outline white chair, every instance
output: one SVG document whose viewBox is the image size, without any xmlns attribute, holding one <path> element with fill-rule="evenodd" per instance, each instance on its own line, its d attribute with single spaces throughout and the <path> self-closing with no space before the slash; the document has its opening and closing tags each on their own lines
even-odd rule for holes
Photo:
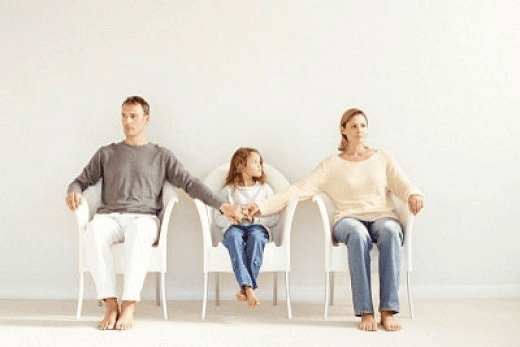
<svg viewBox="0 0 520 347">
<path fill-rule="evenodd" d="M 292 315 L 290 297 L 290 284 L 289 280 L 290 266 L 290 231 L 294 213 L 297 204 L 297 200 L 291 200 L 283 212 L 280 224 L 282 222 L 280 240 L 274 240 L 265 246 L 263 263 L 259 273 L 269 272 L 273 272 L 273 304 L 277 306 L 277 272 L 285 272 L 285 281 L 287 312 L 288 318 L 292 320 Z M 195 203 L 198 211 L 203 233 L 203 241 L 204 259 L 203 263 L 204 281 L 204 292 L 202 314 L 202 320 L 206 318 L 208 294 L 208 287 L 209 273 L 216 273 L 216 304 L 220 305 L 220 292 L 219 273 L 233 273 L 230 257 L 227 249 L 220 242 L 216 247 L 213 246 L 211 230 L 212 216 L 212 209 L 199 200 L 195 199 Z M 207 176 L 204 182 L 209 188 L 218 193 L 223 188 L 229 168 L 229 164 L 223 164 L 216 169 Z M 279 192 L 289 186 L 289 182 L 279 171 L 268 165 L 264 164 L 264 168 L 267 178 L 267 182 L 273 189 L 275 193 Z"/>
<path fill-rule="evenodd" d="M 156 295 L 157 306 L 162 306 L 164 320 L 168 319 L 165 292 L 165 274 L 167 270 L 167 253 L 166 249 L 169 220 L 174 206 L 178 201 L 178 197 L 176 189 L 170 183 L 166 182 L 163 188 L 162 198 L 163 200 L 163 209 L 159 216 L 161 221 L 159 238 L 153 248 L 148 268 L 148 272 L 157 272 Z M 84 236 L 87 225 L 93 217 L 101 203 L 101 181 L 95 185 L 86 189 L 83 193 L 83 200 L 75 213 L 79 238 L 79 291 L 76 315 L 78 319 L 81 317 L 84 289 L 84 273 L 91 272 L 85 259 L 84 244 Z M 116 274 L 123 274 L 123 249 L 122 244 L 115 244 L 111 248 L 114 259 L 115 270 Z"/>
<path fill-rule="evenodd" d="M 328 306 L 333 304 L 334 296 L 334 272 L 348 272 L 347 255 L 347 248 L 345 244 L 335 244 L 332 239 L 333 214 L 335 209 L 333 202 L 328 195 L 322 193 L 313 196 L 312 201 L 316 203 L 319 209 L 325 238 L 325 287 L 324 318 L 326 319 L 328 315 Z M 409 212 L 408 205 L 395 196 L 391 194 L 399 220 L 403 228 L 404 244 L 400 251 L 404 256 L 402 270 L 406 271 L 407 279 L 407 284 L 408 306 L 411 318 L 414 319 L 411 287 L 412 265 L 412 238 L 414 215 Z M 378 252 L 376 246 L 371 252 L 371 270 L 377 272 L 377 260 Z"/>
</svg>

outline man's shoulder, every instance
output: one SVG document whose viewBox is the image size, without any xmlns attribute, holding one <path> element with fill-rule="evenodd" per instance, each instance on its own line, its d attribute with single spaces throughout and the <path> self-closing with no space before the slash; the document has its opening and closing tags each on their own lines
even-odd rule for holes
<svg viewBox="0 0 520 347">
<path fill-rule="evenodd" d="M 96 152 L 96 153 L 103 154 L 107 154 L 112 152 L 116 150 L 121 143 L 117 143 L 113 142 L 108 144 L 100 146 L 98 149 Z"/>
<path fill-rule="evenodd" d="M 177 159 L 174 153 L 169 149 L 158 144 L 152 143 L 150 143 L 151 147 L 158 153 L 165 157 L 174 158 L 175 160 Z"/>
</svg>

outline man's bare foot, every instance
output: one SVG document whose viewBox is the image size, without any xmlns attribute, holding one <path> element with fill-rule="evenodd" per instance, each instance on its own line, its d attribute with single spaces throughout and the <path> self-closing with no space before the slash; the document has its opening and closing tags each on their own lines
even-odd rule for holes
<svg viewBox="0 0 520 347">
<path fill-rule="evenodd" d="M 115 329 L 118 330 L 124 330 L 131 329 L 133 326 L 134 320 L 133 316 L 135 307 L 135 301 L 123 301 L 121 307 L 121 312 L 119 316 L 115 325 Z"/>
<path fill-rule="evenodd" d="M 250 308 L 251 307 L 253 309 L 257 307 L 260 303 L 260 302 L 256 296 L 254 291 L 251 287 L 247 286 L 246 285 L 245 291 L 245 295 L 246 293 L 247 300 L 246 300 Z"/>
<path fill-rule="evenodd" d="M 388 331 L 396 331 L 400 329 L 401 325 L 395 321 L 393 317 L 394 313 L 389 311 L 385 311 L 381 312 L 381 324 L 387 332 Z"/>
<path fill-rule="evenodd" d="M 114 327 L 118 318 L 119 313 L 117 299 L 115 298 L 108 298 L 103 300 L 105 305 L 105 314 L 102 320 L 98 325 L 98 329 L 103 330 L 110 330 L 114 329 Z"/>
<path fill-rule="evenodd" d="M 361 330 L 368 331 L 377 331 L 377 324 L 375 320 L 374 315 L 373 313 L 369 313 L 367 314 L 363 314 L 361 318 L 361 321 L 359 327 Z"/>
<path fill-rule="evenodd" d="M 235 297 L 237 301 L 247 301 L 247 297 L 243 288 L 242 288 L 236 293 Z"/>
</svg>

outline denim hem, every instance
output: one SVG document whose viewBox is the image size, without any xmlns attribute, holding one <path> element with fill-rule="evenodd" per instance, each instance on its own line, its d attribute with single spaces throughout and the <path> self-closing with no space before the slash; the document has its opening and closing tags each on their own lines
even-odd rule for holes
<svg viewBox="0 0 520 347">
<path fill-rule="evenodd" d="M 379 310 L 379 312 L 383 312 L 384 311 L 388 312 L 392 312 L 392 314 L 398 314 L 399 312 L 399 308 L 395 309 L 396 308 L 384 308 L 380 307 Z"/>
<path fill-rule="evenodd" d="M 357 317 L 361 317 L 364 314 L 374 314 L 374 312 L 372 311 L 361 311 L 363 312 L 355 313 L 356 318 Z"/>
</svg>

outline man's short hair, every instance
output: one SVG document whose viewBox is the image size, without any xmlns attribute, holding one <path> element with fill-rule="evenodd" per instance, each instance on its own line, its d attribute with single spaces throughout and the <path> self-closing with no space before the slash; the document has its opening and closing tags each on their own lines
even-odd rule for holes
<svg viewBox="0 0 520 347">
<path fill-rule="evenodd" d="M 122 105 L 134 105 L 138 104 L 141 105 L 144 112 L 144 114 L 149 115 L 150 111 L 150 107 L 147 101 L 143 98 L 139 96 L 131 96 L 127 98 L 126 98 Z"/>
</svg>

